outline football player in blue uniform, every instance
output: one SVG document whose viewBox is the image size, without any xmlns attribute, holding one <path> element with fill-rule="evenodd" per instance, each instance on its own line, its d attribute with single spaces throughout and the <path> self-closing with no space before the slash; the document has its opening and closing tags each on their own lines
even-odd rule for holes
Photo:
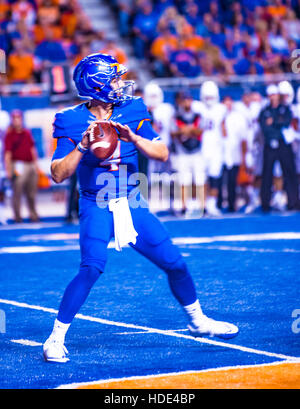
<svg viewBox="0 0 300 409">
<path fill-rule="evenodd" d="M 177 247 L 173 245 L 166 230 L 157 218 L 149 212 L 147 204 L 138 191 L 138 150 L 149 158 L 166 161 L 168 157 L 168 149 L 151 127 L 149 114 L 141 98 L 133 96 L 133 81 L 122 81 L 122 76 L 128 71 L 112 57 L 104 54 L 93 54 L 84 58 L 75 68 L 74 79 L 79 95 L 86 102 L 57 112 L 54 123 L 54 136 L 57 140 L 57 147 L 52 160 L 51 169 L 53 181 L 60 183 L 77 171 L 80 187 L 80 238 L 81 260 L 79 272 L 66 288 L 52 332 L 44 344 L 43 351 L 45 360 L 51 362 L 68 362 L 67 350 L 64 344 L 67 331 L 73 319 L 86 299 L 92 287 L 105 269 L 108 243 L 114 236 L 117 250 L 127 244 L 146 257 L 166 273 L 171 290 L 186 313 L 190 332 L 194 336 L 210 335 L 225 338 L 232 338 L 238 334 L 238 329 L 235 325 L 211 319 L 204 315 L 198 300 L 193 280 Z M 100 161 L 89 149 L 89 135 L 98 122 L 104 120 L 110 121 L 117 130 L 119 138 L 117 148 L 110 158 Z"/>
</svg>

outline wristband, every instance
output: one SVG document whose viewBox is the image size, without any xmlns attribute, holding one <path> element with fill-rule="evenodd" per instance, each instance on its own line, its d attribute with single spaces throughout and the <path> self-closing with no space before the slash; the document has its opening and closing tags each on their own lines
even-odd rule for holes
<svg viewBox="0 0 300 409">
<path fill-rule="evenodd" d="M 85 153 L 88 151 L 88 148 L 83 147 L 83 146 L 80 141 L 77 145 L 77 149 L 80 151 L 78 152 Z"/>
</svg>

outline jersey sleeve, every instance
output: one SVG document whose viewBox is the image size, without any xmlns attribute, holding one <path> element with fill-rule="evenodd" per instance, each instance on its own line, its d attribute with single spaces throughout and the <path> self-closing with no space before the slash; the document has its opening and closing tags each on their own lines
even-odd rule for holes
<svg viewBox="0 0 300 409">
<path fill-rule="evenodd" d="M 144 120 L 141 120 L 141 121 L 137 129 L 136 133 L 146 139 L 153 141 L 157 141 L 161 140 L 160 136 L 155 131 L 152 126 L 149 118 Z"/>
<path fill-rule="evenodd" d="M 160 138 L 158 134 L 156 133 L 151 124 L 151 120 L 152 118 L 147 108 L 142 99 L 143 98 L 137 98 L 134 103 L 135 103 L 134 110 L 134 115 L 135 125 L 135 133 L 143 137 L 144 138 L 154 141 L 155 140 L 159 140 Z"/>
<path fill-rule="evenodd" d="M 54 138 L 67 137 L 67 132 L 65 128 L 64 119 L 64 114 L 60 112 L 56 114 L 55 117 L 53 125 L 53 136 Z"/>
<path fill-rule="evenodd" d="M 56 149 L 53 155 L 52 160 L 60 159 L 66 156 L 75 148 L 76 144 L 70 139 L 66 137 L 61 137 L 57 138 L 57 144 Z"/>
<path fill-rule="evenodd" d="M 64 116 L 63 113 L 58 113 L 55 115 L 55 119 L 53 125 L 53 137 L 57 139 L 57 144 L 56 149 L 53 155 L 52 160 L 60 159 L 66 156 L 67 155 L 75 148 L 76 144 L 72 139 L 68 137 L 68 134 L 65 128 L 64 120 Z"/>
</svg>

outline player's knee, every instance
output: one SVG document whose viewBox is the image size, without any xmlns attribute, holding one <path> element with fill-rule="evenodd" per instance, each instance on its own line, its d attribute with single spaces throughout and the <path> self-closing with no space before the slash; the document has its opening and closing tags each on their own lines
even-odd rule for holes
<svg viewBox="0 0 300 409">
<path fill-rule="evenodd" d="M 185 262 L 177 246 L 172 243 L 170 239 L 163 241 L 158 247 L 160 249 L 157 252 L 158 257 L 157 264 L 161 269 L 165 271 L 169 278 L 178 279 L 184 277 L 188 274 L 188 270 Z"/>
<path fill-rule="evenodd" d="M 92 287 L 93 285 L 97 280 L 103 272 L 98 266 L 90 265 L 82 265 L 81 264 L 79 273 L 84 280 L 84 281 L 87 285 L 88 286 Z"/>
<path fill-rule="evenodd" d="M 189 274 L 189 272 L 186 264 L 183 258 L 181 257 L 180 257 L 173 263 L 167 266 L 165 270 L 170 280 L 180 280 L 186 278 Z"/>
</svg>

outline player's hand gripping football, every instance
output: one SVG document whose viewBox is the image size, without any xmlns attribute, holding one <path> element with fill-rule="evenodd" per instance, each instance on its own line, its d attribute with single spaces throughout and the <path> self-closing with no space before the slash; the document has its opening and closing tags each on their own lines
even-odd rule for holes
<svg viewBox="0 0 300 409">
<path fill-rule="evenodd" d="M 82 138 L 81 143 L 84 148 L 88 148 L 89 146 L 89 138 L 91 130 L 96 126 L 97 126 L 97 123 L 102 122 L 99 120 L 95 120 L 97 121 L 92 122 L 89 126 L 84 133 Z"/>
<path fill-rule="evenodd" d="M 133 132 L 129 127 L 128 125 L 123 125 L 119 123 L 112 121 L 109 122 L 116 128 L 116 129 L 119 133 L 119 139 L 123 140 L 121 141 L 136 143 L 137 141 L 140 137 Z"/>
</svg>

